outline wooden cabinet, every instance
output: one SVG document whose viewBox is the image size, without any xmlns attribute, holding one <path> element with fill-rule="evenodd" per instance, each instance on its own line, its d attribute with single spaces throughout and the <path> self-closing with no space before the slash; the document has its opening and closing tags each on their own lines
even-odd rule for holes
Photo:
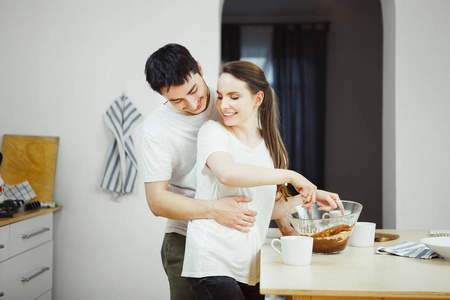
<svg viewBox="0 0 450 300">
<path fill-rule="evenodd" d="M 47 300 L 51 299 L 53 260 L 53 213 L 45 213 L 30 218 L 26 218 L 22 220 L 0 227 L 0 300 L 26 300 L 31 299 Z"/>
</svg>

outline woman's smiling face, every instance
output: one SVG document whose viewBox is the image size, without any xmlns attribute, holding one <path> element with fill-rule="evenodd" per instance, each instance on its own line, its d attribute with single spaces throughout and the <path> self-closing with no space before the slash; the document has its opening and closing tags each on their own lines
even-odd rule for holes
<svg viewBox="0 0 450 300">
<path fill-rule="evenodd" d="M 248 88 L 246 83 L 227 73 L 223 73 L 219 78 L 217 88 L 217 96 L 216 106 L 224 121 L 225 125 L 230 126 L 238 126 L 243 124 L 247 121 L 257 117 L 258 99 L 258 94 L 252 94 Z"/>
</svg>

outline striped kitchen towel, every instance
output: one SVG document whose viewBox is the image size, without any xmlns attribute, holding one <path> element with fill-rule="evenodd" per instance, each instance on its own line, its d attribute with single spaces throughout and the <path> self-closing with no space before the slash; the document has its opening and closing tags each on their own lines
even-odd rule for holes
<svg viewBox="0 0 450 300">
<path fill-rule="evenodd" d="M 386 253 L 406 257 L 426 259 L 437 258 L 441 256 L 423 244 L 404 241 L 399 243 L 398 243 L 389 247 L 383 248 L 385 247 L 379 247 L 376 251 L 377 254 L 382 254 Z"/>
<path fill-rule="evenodd" d="M 115 138 L 114 142 L 108 156 L 106 167 L 101 185 L 102 188 L 116 192 L 116 199 L 125 193 L 129 193 L 133 192 L 138 170 L 137 162 L 132 135 L 133 130 L 140 120 L 142 116 L 137 110 L 129 99 L 123 95 L 115 100 L 103 116 L 104 121 L 111 130 Z"/>
<path fill-rule="evenodd" d="M 27 202 L 32 199 L 36 198 L 36 194 L 31 186 L 28 181 L 24 181 L 24 182 L 11 186 L 5 184 L 5 199 L 10 200 L 23 200 Z"/>
</svg>

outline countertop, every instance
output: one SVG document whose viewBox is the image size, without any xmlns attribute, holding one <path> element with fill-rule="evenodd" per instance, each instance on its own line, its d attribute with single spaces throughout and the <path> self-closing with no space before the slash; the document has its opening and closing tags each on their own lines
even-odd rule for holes
<svg viewBox="0 0 450 300">
<path fill-rule="evenodd" d="M 353 247 L 349 245 L 341 253 L 329 255 L 323 254 L 313 254 L 311 264 L 306 266 L 294 266 L 284 265 L 281 256 L 271 248 L 270 243 L 274 235 L 268 238 L 261 251 L 261 277 L 260 288 L 262 293 L 267 294 L 279 295 L 373 297 L 397 297 L 450 299 L 450 263 L 441 258 L 427 259 L 420 259 L 401 257 L 388 254 L 375 254 L 375 250 L 379 247 L 386 247 L 404 241 L 418 242 L 429 234 L 429 230 L 377 230 L 377 232 L 399 234 L 400 238 L 395 240 L 375 243 L 373 247 L 365 248 Z"/>
<path fill-rule="evenodd" d="M 50 213 L 58 211 L 62 209 L 62 205 L 54 208 L 42 208 L 35 210 L 34 210 L 27 212 L 18 213 L 13 216 L 14 217 L 6 218 L 0 218 L 0 227 L 3 226 L 7 225 L 20 221 L 46 213 Z"/>
</svg>

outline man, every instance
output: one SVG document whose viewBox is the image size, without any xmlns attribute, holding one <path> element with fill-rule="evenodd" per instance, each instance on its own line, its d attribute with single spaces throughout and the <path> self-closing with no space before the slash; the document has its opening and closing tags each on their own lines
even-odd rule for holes
<svg viewBox="0 0 450 300">
<path fill-rule="evenodd" d="M 185 248 L 186 232 L 188 220 L 212 218 L 223 225 L 247 233 L 254 224 L 256 212 L 244 208 L 239 203 L 253 200 L 242 196 L 230 197 L 217 200 L 203 199 L 194 199 L 196 184 L 196 172 L 197 134 L 201 124 L 210 119 L 220 120 L 220 116 L 215 108 L 215 87 L 211 89 L 205 83 L 201 66 L 191 55 L 185 47 L 177 44 L 169 44 L 155 51 L 148 59 L 145 68 L 146 79 L 152 89 L 162 95 L 167 100 L 147 117 L 143 126 L 142 141 L 143 173 L 147 202 L 154 215 L 164 217 L 168 219 L 161 251 L 162 262 L 169 281 L 171 298 L 175 300 L 194 299 L 186 279 L 181 277 Z M 285 209 L 296 204 L 282 200 L 276 202 L 272 216 L 276 220 L 283 235 L 291 235 L 296 234 L 286 217 L 282 218 Z M 331 209 L 336 207 L 335 201 L 343 209 L 337 194 L 318 190 L 310 204 L 317 200 L 324 209 Z"/>
<path fill-rule="evenodd" d="M 231 197 L 212 201 L 208 199 L 194 199 L 196 184 L 196 172 L 195 174 L 197 132 L 202 124 L 208 119 L 218 119 L 214 103 L 216 98 L 215 89 L 209 89 L 204 80 L 202 68 L 185 47 L 175 44 L 168 44 L 151 55 L 147 61 L 145 71 L 147 81 L 153 89 L 167 100 L 146 118 L 143 128 L 142 153 L 144 166 L 143 175 L 148 204 L 154 215 L 168 218 L 165 230 L 165 235 L 161 251 L 163 265 L 169 280 L 171 299 L 193 299 L 187 280 L 181 277 L 187 223 L 189 219 L 211 218 L 223 225 L 246 233 L 255 221 L 256 212 L 244 208 L 238 203 L 252 201 L 245 197 Z"/>
</svg>

